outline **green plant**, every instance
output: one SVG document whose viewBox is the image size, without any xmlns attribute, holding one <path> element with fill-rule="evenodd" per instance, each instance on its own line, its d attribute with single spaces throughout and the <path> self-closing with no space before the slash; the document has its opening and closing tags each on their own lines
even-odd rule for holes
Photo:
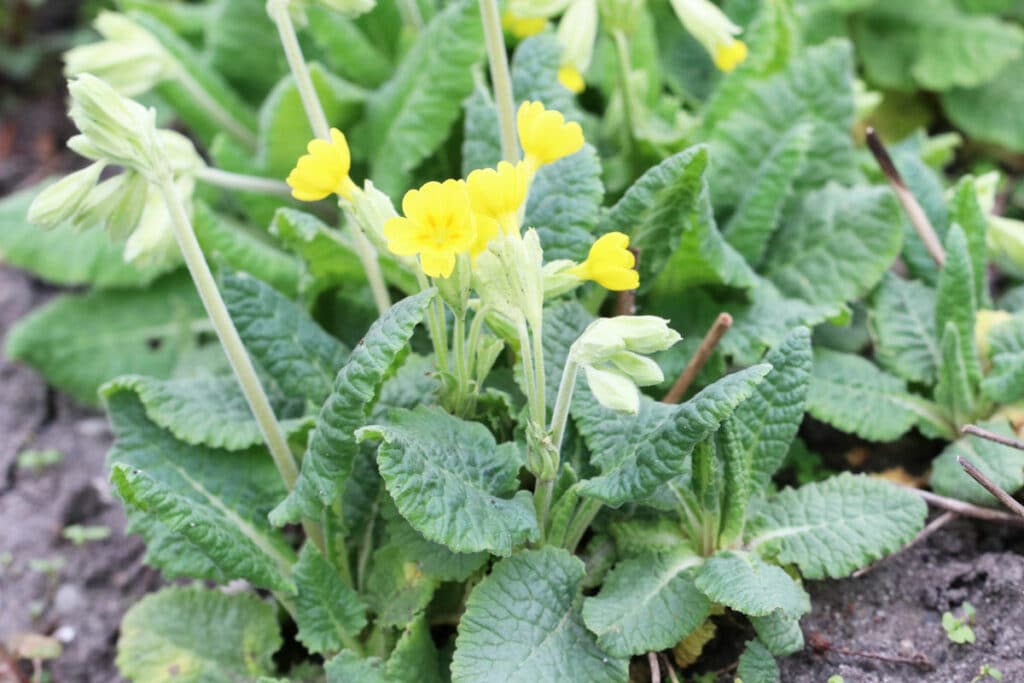
<svg viewBox="0 0 1024 683">
<path fill-rule="evenodd" d="M 64 457 L 63 453 L 55 449 L 47 449 L 45 450 L 27 450 L 19 453 L 16 461 L 19 469 L 26 470 L 30 472 L 39 472 L 46 468 L 61 463 Z"/>
<path fill-rule="evenodd" d="M 977 683 L 986 679 L 987 678 L 991 678 L 999 681 L 1003 680 L 1003 675 L 1000 670 L 987 664 L 982 664 L 977 675 L 972 679 L 971 683 Z"/>
<path fill-rule="evenodd" d="M 950 641 L 957 644 L 973 644 L 975 641 L 975 634 L 971 626 L 975 621 L 975 611 L 971 603 L 965 601 L 960 608 L 962 616 L 958 617 L 949 611 L 944 612 L 942 616 L 942 625 Z"/>
<path fill-rule="evenodd" d="M 850 401 L 870 377 L 885 391 L 894 381 L 855 352 L 869 339 L 861 324 L 865 297 L 876 303 L 895 258 L 923 250 L 849 131 L 862 122 L 867 94 L 855 85 L 853 50 L 843 38 L 803 42 L 788 2 L 734 3 L 750 51 L 741 67 L 724 78 L 704 68 L 746 54 L 715 9 L 713 27 L 665 3 L 574 3 L 594 26 L 588 65 L 580 37 L 542 32 L 518 42 L 509 65 L 494 2 L 383 2 L 155 3 L 125 0 L 126 14 L 103 14 L 96 26 L 105 39 L 68 55 L 72 117 L 81 132 L 69 144 L 94 164 L 43 189 L 4 202 L 15 228 L 0 234 L 6 259 L 62 283 L 93 285 L 89 293 L 66 295 L 17 324 L 7 348 L 84 401 L 102 397 L 117 439 L 109 458 L 113 488 L 162 574 L 222 583 L 239 578 L 268 594 L 176 586 L 142 599 L 123 619 L 117 664 L 128 679 L 148 680 L 174 668 L 200 680 L 325 676 L 330 681 L 487 680 L 626 680 L 630 657 L 672 647 L 728 608 L 755 629 L 736 670 L 745 683 L 778 680 L 775 658 L 803 647 L 799 618 L 811 608 L 803 580 L 843 577 L 905 544 L 919 531 L 927 510 L 918 495 L 880 480 L 846 473 L 777 492 L 771 479 L 785 460 L 807 462 L 796 436 L 805 411 L 838 424 L 901 433 L 917 424 L 951 439 L 960 423 L 991 411 L 951 412 L 980 390 L 951 380 L 895 390 L 897 402 Z M 947 230 L 947 266 L 932 270 L 951 340 L 973 340 L 977 263 L 984 262 L 984 217 Z M 291 621 L 308 656 L 295 672 L 277 668 L 282 619 Z M 173 132 L 130 97 L 145 94 L 188 126 L 192 140 Z M 949 140 L 917 138 L 906 146 L 921 164 L 943 158 Z M 725 311 L 733 325 L 717 345 L 698 351 L 699 336 Z M 964 180 L 956 194 L 973 220 L 981 210 L 975 181 Z M 691 381 L 670 402 L 655 400 L 687 366 Z M 990 377 L 1019 370 L 993 353 Z M 551 14 L 523 1 L 509 4 L 522 16 Z M 19 221 L 25 212 L 54 231 L 40 234 Z M 565 86 L 581 79 L 593 92 L 577 100 Z M 606 287 L 622 291 L 606 318 Z M 690 41 L 676 14 L 707 44 Z"/>
<path fill-rule="evenodd" d="M 62 530 L 62 536 L 78 547 L 88 542 L 104 540 L 110 537 L 111 531 L 109 527 L 103 526 L 93 526 L 69 525 Z"/>
</svg>

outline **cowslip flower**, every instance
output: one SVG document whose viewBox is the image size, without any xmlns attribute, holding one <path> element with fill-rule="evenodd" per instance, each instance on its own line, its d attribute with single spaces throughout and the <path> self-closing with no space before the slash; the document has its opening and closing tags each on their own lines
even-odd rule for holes
<svg viewBox="0 0 1024 683">
<path fill-rule="evenodd" d="M 295 168 L 289 174 L 285 182 L 292 188 L 292 196 L 301 201 L 318 201 L 332 194 L 337 194 L 350 201 L 356 188 L 349 175 L 351 160 L 348 144 L 344 134 L 333 127 L 330 132 L 331 140 L 314 139 L 307 146 L 308 153 L 299 158 Z"/>
<path fill-rule="evenodd" d="M 404 196 L 402 206 L 404 217 L 393 217 L 384 224 L 384 233 L 390 252 L 400 256 L 419 255 L 424 273 L 432 277 L 448 278 L 454 270 L 457 256 L 470 250 L 477 238 L 476 224 L 464 182 L 456 180 L 447 180 L 442 183 L 434 181 L 428 182 L 418 190 L 410 190 Z"/>
<path fill-rule="evenodd" d="M 469 174 L 466 184 L 471 206 L 478 218 L 482 217 L 495 221 L 505 235 L 519 236 L 519 210 L 526 198 L 530 182 L 530 178 L 524 163 L 512 164 L 506 161 L 498 163 L 497 170 L 491 168 L 474 170 Z"/>
<path fill-rule="evenodd" d="M 611 232 L 600 237 L 591 247 L 586 260 L 568 271 L 571 274 L 582 280 L 592 280 L 611 291 L 625 291 L 635 289 L 639 286 L 639 275 L 635 268 L 635 255 L 628 249 L 630 237 L 620 232 Z"/>
<path fill-rule="evenodd" d="M 574 0 L 560 20 L 556 34 L 557 39 L 563 50 L 561 66 L 558 71 L 558 78 L 562 85 L 575 94 L 582 92 L 586 87 L 582 74 L 589 66 L 592 56 L 597 35 L 598 17 L 598 9 L 596 0 Z"/>
<path fill-rule="evenodd" d="M 511 11 L 505 11 L 502 16 L 502 28 L 517 39 L 524 39 L 542 32 L 546 27 L 547 23 L 547 19 L 543 17 L 523 17 L 515 14 Z"/>
<path fill-rule="evenodd" d="M 532 176 L 540 166 L 551 163 L 579 151 L 584 144 L 583 131 L 577 122 L 566 122 L 562 113 L 554 110 L 547 110 L 541 102 L 529 101 L 521 105 L 517 114 L 517 126 L 519 137 L 524 153 L 524 162 L 527 173 Z"/>
<path fill-rule="evenodd" d="M 746 59 L 748 51 L 746 44 L 734 37 L 741 32 L 740 27 L 735 24 L 715 5 L 708 0 L 670 0 L 673 9 L 684 26 L 703 46 L 711 56 L 717 68 L 724 72 L 731 72 Z"/>
</svg>

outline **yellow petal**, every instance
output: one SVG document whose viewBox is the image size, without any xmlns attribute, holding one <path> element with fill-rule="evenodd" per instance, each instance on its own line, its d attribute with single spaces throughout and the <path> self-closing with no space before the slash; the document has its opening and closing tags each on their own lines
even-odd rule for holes
<svg viewBox="0 0 1024 683">
<path fill-rule="evenodd" d="M 574 153 L 582 148 L 584 141 L 582 129 L 577 122 L 566 122 L 562 114 L 554 110 L 546 110 L 541 102 L 524 102 L 517 113 L 517 126 L 528 169 L 532 170 L 541 165 L 548 164 Z"/>
<path fill-rule="evenodd" d="M 717 68 L 724 72 L 731 72 L 745 60 L 748 53 L 748 49 L 744 42 L 740 40 L 735 40 L 717 48 L 714 55 L 714 62 Z"/>
<path fill-rule="evenodd" d="M 560 67 L 557 75 L 559 82 L 571 92 L 575 94 L 580 94 L 585 89 L 586 85 L 582 75 L 576 67 L 570 64 L 567 64 Z"/>
<path fill-rule="evenodd" d="M 438 277 L 447 278 L 452 274 L 456 261 L 456 257 L 453 251 L 445 249 L 446 250 L 426 250 L 421 253 L 421 263 L 424 273 L 431 277 Z"/>
<path fill-rule="evenodd" d="M 637 271 L 633 269 L 621 269 L 615 268 L 602 271 L 595 274 L 594 280 L 607 289 L 611 291 L 627 291 L 639 288 L 639 275 Z"/>
<path fill-rule="evenodd" d="M 487 216 L 478 215 L 476 218 L 476 237 L 470 249 L 470 254 L 474 259 L 485 251 L 489 242 L 497 236 L 499 227 L 497 222 L 493 219 Z"/>
<path fill-rule="evenodd" d="M 518 39 L 523 39 L 543 31 L 547 24 L 547 20 L 542 17 L 520 17 L 514 14 L 510 11 L 505 11 L 502 17 L 502 28 Z"/>
<path fill-rule="evenodd" d="M 400 256 L 414 255 L 420 251 L 421 243 L 416 226 L 413 222 L 406 218 L 400 217 L 393 217 L 386 221 L 383 229 L 389 251 Z"/>
</svg>

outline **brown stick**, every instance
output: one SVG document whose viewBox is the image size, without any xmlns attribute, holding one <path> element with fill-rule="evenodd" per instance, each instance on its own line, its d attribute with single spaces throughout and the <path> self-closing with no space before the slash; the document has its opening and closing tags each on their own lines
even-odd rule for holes
<svg viewBox="0 0 1024 683">
<path fill-rule="evenodd" d="M 624 315 L 634 315 L 636 311 L 636 306 L 637 290 L 626 290 L 618 292 L 616 300 L 615 313 L 617 316 Z M 640 253 L 639 249 L 630 246 L 629 250 L 634 256 L 634 264 L 633 268 L 637 269 L 639 265 Z"/>
<path fill-rule="evenodd" d="M 724 312 L 720 313 L 703 339 L 697 350 L 673 385 L 663 398 L 662 403 L 675 404 L 680 401 L 710 357 L 720 340 L 732 325 L 733 320 L 730 314 Z"/>
<path fill-rule="evenodd" d="M 820 653 L 831 651 L 842 655 L 865 658 L 893 663 L 910 664 L 922 669 L 931 669 L 935 666 L 926 656 L 920 653 L 911 656 L 891 655 L 883 653 L 862 651 L 834 645 L 825 634 L 818 632 L 810 632 L 806 638 L 811 648 Z"/>
<path fill-rule="evenodd" d="M 663 653 L 659 653 L 659 657 L 661 662 L 665 668 L 668 673 L 670 683 L 679 683 L 679 680 L 675 673 L 674 668 L 670 662 L 667 656 Z"/>
<path fill-rule="evenodd" d="M 1024 506 L 989 478 L 974 465 L 964 457 L 958 455 L 957 460 L 966 473 L 970 476 L 993 495 L 1011 511 L 1022 518 L 1024 518 Z"/>
<path fill-rule="evenodd" d="M 912 225 L 922 240 L 929 253 L 941 269 L 945 263 L 945 253 L 941 243 L 929 219 L 916 199 L 910 191 L 880 139 L 874 129 L 870 127 L 866 131 L 866 141 L 869 148 L 894 191 L 897 198 L 908 217 Z"/>
<path fill-rule="evenodd" d="M 958 513 L 947 511 L 937 517 L 931 522 L 909 542 L 897 551 L 871 564 L 856 571 L 852 574 L 852 578 L 859 578 L 865 575 L 889 559 L 908 550 L 923 541 L 950 522 L 958 518 Z"/>
<path fill-rule="evenodd" d="M 928 503 L 940 508 L 954 512 L 962 516 L 993 522 L 1002 523 L 1024 528 L 1024 518 L 997 510 L 982 507 L 913 487 L 895 483 L 893 484 L 911 491 L 922 497 Z"/>
<path fill-rule="evenodd" d="M 661 683 L 661 674 L 660 667 L 656 653 L 652 651 L 647 653 L 647 657 L 650 670 L 650 679 L 651 683 Z"/>
<path fill-rule="evenodd" d="M 999 444 L 1024 451 L 1024 441 L 1005 436 L 979 427 L 970 423 L 962 428 L 962 433 L 969 434 L 992 441 Z"/>
</svg>

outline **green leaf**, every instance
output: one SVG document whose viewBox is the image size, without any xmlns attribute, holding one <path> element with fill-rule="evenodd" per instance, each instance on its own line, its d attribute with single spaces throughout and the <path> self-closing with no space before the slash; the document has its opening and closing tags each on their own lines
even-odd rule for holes
<svg viewBox="0 0 1024 683">
<path fill-rule="evenodd" d="M 1012 494 L 1024 486 L 1024 451 L 1019 450 L 977 437 L 964 436 L 949 445 L 934 461 L 930 483 L 937 493 L 972 503 L 994 507 L 1000 505 L 995 498 L 964 471 L 957 461 L 957 455 L 965 458 L 996 484 Z M 1004 419 L 980 423 L 985 428 L 1007 437 L 1016 437 L 1015 433 Z"/>
<path fill-rule="evenodd" d="M 806 195 L 795 220 L 783 226 L 775 236 L 765 257 L 763 272 L 783 293 L 813 303 L 841 303 L 859 298 L 872 289 L 899 254 L 902 239 L 899 207 L 887 188 L 864 187 L 848 188 L 831 184 Z"/>
<path fill-rule="evenodd" d="M 771 156 L 775 147 L 797 127 L 812 126 L 804 162 L 793 182 L 794 190 L 801 193 L 832 180 L 845 184 L 854 184 L 858 177 L 850 135 L 854 119 L 853 78 L 853 56 L 851 46 L 844 41 L 831 41 L 822 45 L 810 48 L 789 62 L 785 71 L 764 79 L 745 81 L 729 95 L 735 107 L 722 119 L 712 117 L 705 125 L 703 139 L 709 140 L 711 157 L 714 161 L 708 178 L 713 189 L 716 209 L 729 211 L 739 206 L 748 189 L 756 186 L 763 162 Z"/>
<path fill-rule="evenodd" d="M 702 146 L 695 146 L 673 155 L 647 171 L 629 188 L 623 196 L 602 218 L 599 228 L 600 233 L 615 231 L 623 232 L 631 237 L 631 246 L 642 253 L 638 263 L 642 291 L 648 290 L 679 248 L 683 257 L 687 253 L 681 246 L 685 234 L 712 231 L 714 226 L 709 224 L 706 203 L 700 201 L 702 192 L 706 192 L 703 176 L 707 163 L 707 149 Z M 726 246 L 715 230 L 718 250 Z M 718 255 L 717 263 L 713 261 L 712 270 L 725 257 Z M 700 244 L 699 234 L 694 244 Z"/>
<path fill-rule="evenodd" d="M 987 377 L 983 380 L 982 389 L 987 397 L 996 402 L 1010 403 L 1024 398 L 1024 316 L 1018 315 L 1010 320 L 996 326 L 989 332 L 990 356 L 992 367 Z"/>
<path fill-rule="evenodd" d="M 389 543 L 407 550 L 409 556 L 415 558 L 420 570 L 426 575 L 444 581 L 464 581 L 485 564 L 490 555 L 486 552 L 466 553 L 454 553 L 444 545 L 426 539 L 401 516 L 393 505 L 388 505 L 384 510 L 383 515 L 387 521 L 387 531 Z"/>
<path fill-rule="evenodd" d="M 757 365 L 724 377 L 681 405 L 666 405 L 642 396 L 639 415 L 625 416 L 604 408 L 578 387 L 573 412 L 578 428 L 602 470 L 602 475 L 580 482 L 581 495 L 597 498 L 614 507 L 650 495 L 664 481 L 683 472 L 689 456 L 695 446 L 714 432 L 753 391 L 771 368 L 767 365 Z"/>
<path fill-rule="evenodd" d="M 723 232 L 730 245 L 752 265 L 759 264 L 767 248 L 771 237 L 779 226 L 783 210 L 797 176 L 802 168 L 808 153 L 814 128 L 812 124 L 806 123 L 791 128 L 778 140 L 759 164 L 749 189 L 741 196 L 739 203 Z"/>
<path fill-rule="evenodd" d="M 348 349 L 336 339 L 328 334 L 298 305 L 258 279 L 242 274 L 229 274 L 221 277 L 221 291 L 228 309 L 242 339 L 253 360 L 286 395 L 305 398 L 314 404 L 322 403 L 330 391 L 333 377 L 349 356 Z"/>
<path fill-rule="evenodd" d="M 363 123 L 353 134 L 353 143 L 369 150 L 371 177 L 385 192 L 395 196 L 407 188 L 411 172 L 446 140 L 450 129 L 461 113 L 461 103 L 473 90 L 473 67 L 484 55 L 481 23 L 476 3 L 458 0 L 449 4 L 432 18 L 398 66 L 394 76 L 369 98 Z"/>
<path fill-rule="evenodd" d="M 373 402 L 389 371 L 406 348 L 415 328 L 423 320 L 423 314 L 435 295 L 435 290 L 428 290 L 397 303 L 370 327 L 362 343 L 352 353 L 348 361 L 338 373 L 331 391 L 318 416 L 295 488 L 286 500 L 271 513 L 271 521 L 276 525 L 297 521 L 304 516 L 313 519 L 319 519 L 321 506 L 330 506 L 343 489 L 351 470 L 358 447 L 355 438 L 355 430 L 364 425 Z"/>
<path fill-rule="evenodd" d="M 597 635 L 599 645 L 610 654 L 622 657 L 670 648 L 699 626 L 708 616 L 710 603 L 694 584 L 694 570 L 703 560 L 686 547 L 678 547 L 672 551 L 650 553 L 620 562 L 606 578 L 600 593 L 584 601 L 583 618 L 588 628 Z"/>
<path fill-rule="evenodd" d="M 719 552 L 707 559 L 697 572 L 696 585 L 711 600 L 750 616 L 766 616 L 778 609 L 790 616 L 798 616 L 810 610 L 809 597 L 802 587 L 781 568 L 767 564 L 753 554 L 729 550 Z"/>
<path fill-rule="evenodd" d="M 920 421 L 936 425 L 948 432 L 952 431 L 943 412 L 935 405 L 908 393 L 904 381 L 879 369 L 869 361 L 859 356 L 818 348 L 815 352 L 807 409 L 812 416 L 841 430 L 874 441 L 888 441 L 896 439 Z"/>
<path fill-rule="evenodd" d="M 531 495 L 521 491 L 510 499 L 503 497 L 518 489 L 518 473 L 523 463 L 514 443 L 496 445 L 493 435 L 481 424 L 461 420 L 438 409 L 421 407 L 414 411 L 394 410 L 387 424 L 366 427 L 358 432 L 358 439 L 382 439 L 377 455 L 380 473 L 402 516 L 427 539 L 443 544 L 455 552 L 472 553 L 486 550 L 499 555 L 509 555 L 514 546 L 536 538 L 538 531 Z"/>
<path fill-rule="evenodd" d="M 692 211 L 683 214 L 683 232 L 676 248 L 660 273 L 656 275 L 655 291 L 664 296 L 675 297 L 681 290 L 700 284 L 726 285 L 732 287 L 749 289 L 755 285 L 757 276 L 739 253 L 735 251 L 717 230 L 708 184 L 705 179 Z"/>
<path fill-rule="evenodd" d="M 941 342 L 942 362 L 939 371 L 938 381 L 935 388 L 935 400 L 945 408 L 954 425 L 960 426 L 973 421 L 979 411 L 976 392 L 977 384 L 968 360 L 971 356 L 971 351 L 966 347 L 973 346 L 973 338 L 965 344 L 961 338 L 954 323 L 950 321 L 946 326 Z"/>
<path fill-rule="evenodd" d="M 346 585 L 333 567 L 310 543 L 306 543 L 294 568 L 293 576 L 297 589 L 294 618 L 298 627 L 297 639 L 311 652 L 321 654 L 340 650 L 346 644 L 355 642 L 366 623 L 366 608 L 359 595 Z"/>
<path fill-rule="evenodd" d="M 388 683 L 384 670 L 384 662 L 376 657 L 362 658 L 348 649 L 340 653 L 325 664 L 326 683 Z"/>
<path fill-rule="evenodd" d="M 522 683 L 553 680 L 619 683 L 627 678 L 628 660 L 611 657 L 601 650 L 594 637 L 584 626 L 581 611 L 583 597 L 580 592 L 585 573 L 584 564 L 564 550 L 550 547 L 537 550 L 522 551 L 496 564 L 491 573 L 471 593 L 461 620 L 451 670 L 453 683 Z"/>
<path fill-rule="evenodd" d="M 18 321 L 9 332 L 5 351 L 10 358 L 27 362 L 39 370 L 51 384 L 70 393 L 78 400 L 87 404 L 97 404 L 97 390 L 103 383 L 122 374 L 135 373 L 164 378 L 172 374 L 184 353 L 196 344 L 200 333 L 208 329 L 206 315 L 187 275 L 177 274 L 159 280 L 145 290 L 112 290 L 60 296 Z"/>
<path fill-rule="evenodd" d="M 50 283 L 64 285 L 90 285 L 101 288 L 143 286 L 154 280 L 163 271 L 151 268 L 142 269 L 123 260 L 123 243 L 112 242 L 105 230 L 97 229 L 75 230 L 67 223 L 48 230 L 28 223 L 26 218 L 29 206 L 38 194 L 53 181 L 48 179 L 28 189 L 9 195 L 0 201 L 0 262 L 27 270 Z"/>
<path fill-rule="evenodd" d="M 841 578 L 898 549 L 913 538 L 923 525 L 928 507 L 914 492 L 899 488 L 883 480 L 845 473 L 820 482 L 812 483 L 796 489 L 787 488 L 762 507 L 748 534 L 748 547 L 756 548 L 759 553 L 781 564 L 795 564 L 808 579 Z"/>
<path fill-rule="evenodd" d="M 394 69 L 390 57 L 377 46 L 360 28 L 355 21 L 326 6 L 313 4 L 305 7 L 309 20 L 306 29 L 313 41 L 321 50 L 332 71 L 351 81 L 367 87 L 376 87 L 385 81 Z"/>
<path fill-rule="evenodd" d="M 137 375 L 124 375 L 105 385 L 104 391 L 134 391 L 143 405 L 149 420 L 169 431 L 178 439 L 186 443 L 230 450 L 241 450 L 261 445 L 263 437 L 235 377 L 231 376 L 163 380 Z M 300 433 L 310 425 L 312 419 L 295 418 L 281 420 L 282 427 L 287 435 Z M 284 400 L 271 400 L 279 417 L 289 408 Z"/>
<path fill-rule="evenodd" d="M 546 260 L 569 259 L 581 262 L 586 258 L 597 227 L 604 189 L 601 179 L 601 165 L 595 149 L 586 144 L 579 152 L 542 167 L 537 173 L 530 187 L 524 225 L 537 228 L 543 246 Z"/>
<path fill-rule="evenodd" d="M 308 144 L 315 136 L 309 123 L 294 78 L 290 74 L 284 76 L 266 96 L 260 111 L 258 166 L 266 176 L 284 178 L 296 164 L 299 157 L 306 153 Z M 363 89 L 339 78 L 315 62 L 309 65 L 310 77 L 327 119 L 333 127 L 345 132 L 354 124 L 362 110 L 367 94 Z"/>
<path fill-rule="evenodd" d="M 416 558 L 410 554 L 410 549 L 390 544 L 374 550 L 370 571 L 366 581 L 366 597 L 377 616 L 377 625 L 404 627 L 411 622 L 429 603 L 439 582 L 437 578 L 428 576 L 420 570 Z"/>
<path fill-rule="evenodd" d="M 939 276 L 935 309 L 936 329 L 942 334 L 944 347 L 947 325 L 952 324 L 959 338 L 960 345 L 958 362 L 965 370 L 965 378 L 973 391 L 982 378 L 974 330 L 978 306 L 973 265 L 966 236 L 960 225 L 953 225 L 948 232 L 945 242 L 946 260 Z"/>
<path fill-rule="evenodd" d="M 965 175 L 957 184 L 953 191 L 953 195 L 949 203 L 949 219 L 962 228 L 966 241 L 966 249 L 973 277 L 974 297 L 978 307 L 991 306 L 986 274 L 988 266 L 988 256 L 987 235 L 989 219 L 987 211 L 982 209 L 975 177 Z M 950 241 L 950 235 L 946 234 L 946 241 Z"/>
<path fill-rule="evenodd" d="M 935 320 L 935 290 L 916 280 L 905 280 L 891 273 L 886 273 L 881 284 L 874 294 L 869 314 L 869 323 L 874 341 L 875 358 L 881 366 L 907 380 L 927 384 L 934 384 L 941 359 Z"/>
<path fill-rule="evenodd" d="M 797 617 L 792 617 L 779 610 L 777 610 L 766 616 L 749 618 L 759 640 L 774 656 L 785 656 L 799 651 L 804 648 L 804 637 Z"/>
<path fill-rule="evenodd" d="M 945 184 L 939 174 L 928 165 L 922 157 L 925 136 L 922 131 L 891 147 L 890 152 L 895 165 L 909 190 L 921 205 L 941 241 L 948 231 L 950 220 L 945 193 Z M 928 249 L 909 220 L 905 217 L 902 222 L 904 239 L 903 258 L 911 275 L 934 288 L 938 277 L 938 267 Z M 879 170 L 877 180 L 882 181 L 884 177 Z"/>
<path fill-rule="evenodd" d="M 1024 32 L 1018 27 L 990 16 L 970 15 L 961 12 L 953 0 L 919 0 L 912 3 L 895 4 L 879 3 L 852 21 L 852 29 L 868 78 L 877 85 L 895 90 L 910 90 L 917 86 L 925 90 L 944 91 L 956 86 L 972 87 L 991 81 L 1008 63 L 1019 57 L 1024 46 Z"/>
<path fill-rule="evenodd" d="M 293 593 L 295 585 L 287 574 L 295 558 L 284 538 L 267 524 L 266 516 L 271 506 L 285 494 L 273 463 L 262 449 L 234 452 L 184 444 L 146 418 L 144 407 L 133 392 L 111 386 L 104 395 L 116 440 L 109 457 L 113 487 L 128 508 L 141 512 L 159 525 L 144 525 L 140 532 L 163 535 L 173 531 L 173 544 L 161 539 L 164 549 L 187 549 L 188 556 L 166 557 L 174 574 L 184 573 L 199 578 L 243 578 L 256 585 Z M 165 560 L 151 548 L 147 561 L 161 568 Z M 212 566 L 218 572 L 211 577 L 208 572 Z"/>
<path fill-rule="evenodd" d="M 744 683 L 781 683 L 781 674 L 774 657 L 766 646 L 758 640 L 747 641 L 746 647 L 739 660 L 739 665 L 737 669 L 737 678 Z"/>
<path fill-rule="evenodd" d="M 973 88 L 954 88 L 942 94 L 942 108 L 952 122 L 967 133 L 971 138 L 1000 145 L 1014 151 L 1024 151 L 1024 121 L 1014 113 L 1024 109 L 1024 91 L 1019 88 L 1007 88 L 1006 84 L 1011 82 L 1024 71 L 1024 57 L 1019 57 L 1014 61 L 1009 63 L 987 83 Z"/>
<path fill-rule="evenodd" d="M 811 341 L 809 331 L 802 327 L 794 330 L 765 356 L 764 361 L 773 368 L 762 382 L 755 387 L 751 396 L 738 407 L 729 422 L 737 437 L 737 444 L 750 471 L 750 482 L 753 490 L 763 490 L 784 461 L 802 420 L 808 394 L 812 367 Z"/>
<path fill-rule="evenodd" d="M 391 654 L 386 665 L 387 679 L 395 683 L 442 683 L 438 653 L 431 636 L 429 624 L 422 615 L 408 625 Z"/>
<path fill-rule="evenodd" d="M 235 683 L 242 680 L 251 680 L 274 671 L 273 655 L 282 644 L 274 607 L 251 594 L 233 594 L 197 588 L 169 587 L 144 597 L 129 609 L 121 624 L 116 663 L 121 674 L 130 680 L 149 683 L 200 681 L 207 683 Z"/>
<path fill-rule="evenodd" d="M 256 233 L 233 221 L 215 214 L 203 202 L 197 202 L 194 207 L 193 226 L 203 252 L 209 261 L 222 263 L 233 270 L 244 271 L 267 283 L 279 291 L 291 295 L 297 291 L 299 276 L 299 264 L 296 259 L 282 252 Z"/>
<path fill-rule="evenodd" d="M 232 83 L 250 100 L 259 100 L 288 69 L 283 50 L 254 49 L 254 46 L 275 44 L 280 40 L 276 26 L 270 19 L 264 6 L 247 0 L 219 0 L 209 5 L 209 10 L 204 20 L 205 32 L 205 44 L 209 64 Z"/>
</svg>

